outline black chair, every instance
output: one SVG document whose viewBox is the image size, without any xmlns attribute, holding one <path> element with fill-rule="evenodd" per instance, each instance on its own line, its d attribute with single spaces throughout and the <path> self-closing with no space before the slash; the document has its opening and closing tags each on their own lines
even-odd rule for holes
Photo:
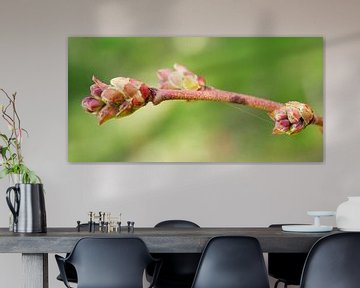
<svg viewBox="0 0 360 288">
<path fill-rule="evenodd" d="M 162 263 L 162 266 L 155 284 L 155 288 L 190 288 L 192 284 L 196 271 L 201 255 L 200 253 L 157 253 L 152 255 L 158 259 L 161 259 Z M 155 228 L 161 229 L 164 228 L 200 228 L 198 225 L 190 221 L 184 220 L 167 220 L 159 223 L 155 225 Z M 151 281 L 153 274 L 153 268 L 151 265 L 147 270 L 147 279 Z"/>
<path fill-rule="evenodd" d="M 145 268 L 156 260 L 151 257 L 145 244 L 140 238 L 103 238 L 83 238 L 78 241 L 70 255 L 66 259 L 56 254 L 55 256 L 60 272 L 61 276 L 66 287 L 70 287 L 65 270 L 65 263 L 69 263 L 75 267 L 78 281 L 77 288 L 91 288 L 95 287 L 108 288 L 143 288 L 143 275 Z M 159 265 L 157 265 L 154 274 L 154 281 L 159 269 Z M 153 287 L 153 282 L 150 286 Z"/>
<path fill-rule="evenodd" d="M 69 263 L 65 262 L 64 265 L 65 269 L 65 273 L 67 277 L 68 282 L 75 283 L 77 283 L 77 274 L 75 269 L 74 266 Z M 89 229 L 89 224 L 87 223 L 82 223 L 80 226 L 81 229 Z M 63 280 L 61 274 L 59 274 L 56 279 L 63 282 Z M 95 229 L 97 229 L 99 228 L 99 224 L 97 223 L 95 223 Z M 67 258 L 69 255 L 69 253 L 67 253 L 66 256 Z"/>
<path fill-rule="evenodd" d="M 67 262 L 64 262 L 64 272 L 66 276 L 68 282 L 75 283 L 77 283 L 77 274 L 75 269 L 73 265 Z M 58 280 L 64 282 L 64 281 L 62 277 L 60 273 L 56 278 Z M 66 256 L 67 258 L 69 254 L 67 254 Z"/>
<path fill-rule="evenodd" d="M 300 288 L 356 288 L 360 287 L 360 232 L 348 232 L 329 235 L 322 238 L 316 242 L 310 251 L 307 259 L 305 265 L 301 281 Z"/>
<path fill-rule="evenodd" d="M 157 228 L 200 228 L 200 226 L 193 222 L 186 220 L 166 220 L 156 224 L 154 227 Z"/>
<path fill-rule="evenodd" d="M 260 245 L 256 238 L 245 236 L 221 236 L 210 239 L 202 255 L 192 288 L 269 288 L 269 285 L 266 268 Z"/>
<path fill-rule="evenodd" d="M 280 283 L 283 283 L 285 288 L 289 285 L 300 285 L 300 281 L 302 272 L 307 255 L 307 253 L 268 253 L 268 274 L 277 280 L 275 283 L 274 288 L 277 288 Z M 287 224 L 273 224 L 268 227 L 273 228 L 279 228 L 283 225 L 289 225 Z"/>
</svg>

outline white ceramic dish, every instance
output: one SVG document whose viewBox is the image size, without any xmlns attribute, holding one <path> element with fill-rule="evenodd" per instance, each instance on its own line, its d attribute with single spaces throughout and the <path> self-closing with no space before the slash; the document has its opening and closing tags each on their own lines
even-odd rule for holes
<svg viewBox="0 0 360 288">
<path fill-rule="evenodd" d="M 282 225 L 282 230 L 288 232 L 329 232 L 333 230 L 333 227 L 331 226 L 319 225 L 321 226 L 309 225 Z"/>
<path fill-rule="evenodd" d="M 348 232 L 360 232 L 360 228 L 337 228 L 341 231 Z"/>
<path fill-rule="evenodd" d="M 310 216 L 318 217 L 331 216 L 335 216 L 336 214 L 336 212 L 334 211 L 307 211 L 307 214 Z"/>
</svg>

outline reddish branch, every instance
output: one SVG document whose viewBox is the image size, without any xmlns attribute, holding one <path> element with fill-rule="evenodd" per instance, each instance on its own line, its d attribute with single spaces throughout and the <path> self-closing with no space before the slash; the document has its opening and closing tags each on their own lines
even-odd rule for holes
<svg viewBox="0 0 360 288">
<path fill-rule="evenodd" d="M 160 88 L 153 88 L 140 81 L 134 79 L 119 77 L 112 79 L 108 85 L 93 77 L 94 84 L 90 87 L 91 95 L 83 99 L 82 105 L 85 110 L 90 113 L 96 114 L 100 125 L 111 118 L 120 118 L 131 114 L 151 101 L 155 106 L 166 100 L 197 100 L 235 103 L 266 111 L 275 123 L 273 134 L 287 134 L 289 135 L 298 133 L 311 124 L 323 127 L 323 118 L 315 114 L 309 105 L 295 101 L 290 101 L 284 104 L 261 98 L 249 95 L 219 90 L 206 86 L 204 78 L 196 75 L 183 66 L 175 64 L 173 69 L 162 69 L 158 71 L 158 75 Z"/>
<path fill-rule="evenodd" d="M 185 90 L 176 90 L 152 89 L 153 93 L 153 97 L 149 100 L 155 105 L 159 104 L 163 101 L 168 100 L 202 100 L 209 101 L 226 102 L 239 104 L 263 110 L 270 112 L 283 106 L 283 104 L 269 100 L 256 97 L 244 94 L 237 93 L 224 91 L 215 89 L 209 89 L 197 91 Z"/>
</svg>

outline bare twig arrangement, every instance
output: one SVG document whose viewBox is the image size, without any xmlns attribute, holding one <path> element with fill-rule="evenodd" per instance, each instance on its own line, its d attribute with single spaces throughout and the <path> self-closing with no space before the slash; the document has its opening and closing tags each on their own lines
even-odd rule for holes
<svg viewBox="0 0 360 288">
<path fill-rule="evenodd" d="M 16 104 L 16 93 L 9 95 L 5 90 L 1 89 L 0 90 L 5 96 L 7 100 L 7 105 L 1 105 L 1 116 L 5 121 L 8 127 L 9 131 L 8 135 L 1 131 L 0 136 L 2 143 L 0 146 L 0 157 L 1 161 L 0 164 L 3 168 L 0 172 L 0 178 L 3 178 L 7 175 L 20 175 L 20 181 L 23 183 L 37 183 L 41 182 L 40 178 L 24 164 L 21 148 L 24 133 L 28 136 L 28 132 L 21 126 L 21 120 L 17 111 Z"/>
<path fill-rule="evenodd" d="M 16 93 L 15 93 L 10 96 L 9 96 L 7 92 L 2 89 L 1 90 L 5 95 L 9 101 L 7 105 L 1 107 L 2 117 L 7 123 L 9 128 L 10 128 L 10 136 L 7 141 L 8 147 L 13 147 L 16 151 L 17 159 L 20 163 L 23 159 L 23 157 L 21 151 L 21 136 L 22 132 L 21 123 L 19 116 L 16 109 Z M 11 108 L 12 112 L 8 112 L 9 108 Z M 8 113 L 12 113 L 11 117 Z"/>
<path fill-rule="evenodd" d="M 254 96 L 221 90 L 205 85 L 205 79 L 195 74 L 182 65 L 175 64 L 173 69 L 160 69 L 157 74 L 159 79 L 159 88 L 150 87 L 146 84 L 140 81 L 134 79 L 122 77 L 113 78 L 108 85 L 93 77 L 94 84 L 90 88 L 91 95 L 82 100 L 82 105 L 85 111 L 96 115 L 100 124 L 114 118 L 121 118 L 129 115 L 150 102 L 157 105 L 164 101 L 171 100 L 198 100 L 226 102 L 239 104 L 266 111 L 271 118 L 275 123 L 273 130 L 273 134 L 285 134 L 290 135 L 298 133 L 311 124 L 323 127 L 323 118 L 315 114 L 309 105 L 295 101 L 290 101 L 285 104 Z"/>
</svg>

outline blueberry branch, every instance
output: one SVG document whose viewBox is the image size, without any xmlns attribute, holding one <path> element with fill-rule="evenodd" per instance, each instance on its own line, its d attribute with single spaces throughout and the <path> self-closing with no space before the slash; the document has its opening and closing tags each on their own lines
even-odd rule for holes
<svg viewBox="0 0 360 288">
<path fill-rule="evenodd" d="M 183 66 L 175 64 L 173 69 L 162 69 L 158 71 L 158 75 L 160 87 L 156 88 L 150 87 L 144 83 L 135 79 L 120 77 L 115 78 L 110 81 L 110 85 L 104 83 L 94 77 L 93 78 L 94 83 L 90 88 L 91 95 L 82 100 L 82 105 L 85 111 L 96 115 L 100 125 L 112 118 L 120 118 L 131 114 L 151 101 L 155 106 L 166 100 L 195 100 L 225 102 L 239 104 L 266 111 L 275 123 L 273 134 L 287 134 L 289 135 L 298 133 L 311 124 L 323 127 L 323 118 L 315 114 L 309 105 L 295 101 L 290 101 L 285 104 L 266 99 L 244 94 L 219 90 L 205 85 L 205 79 L 193 73 Z"/>
<path fill-rule="evenodd" d="M 154 93 L 151 101 L 155 106 L 166 100 L 202 100 L 209 101 L 226 102 L 244 105 L 263 110 L 270 112 L 283 106 L 283 104 L 269 100 L 256 97 L 244 94 L 237 93 L 225 91 L 214 89 L 207 89 L 198 91 L 186 90 L 155 89 L 152 89 L 153 93 Z"/>
</svg>

